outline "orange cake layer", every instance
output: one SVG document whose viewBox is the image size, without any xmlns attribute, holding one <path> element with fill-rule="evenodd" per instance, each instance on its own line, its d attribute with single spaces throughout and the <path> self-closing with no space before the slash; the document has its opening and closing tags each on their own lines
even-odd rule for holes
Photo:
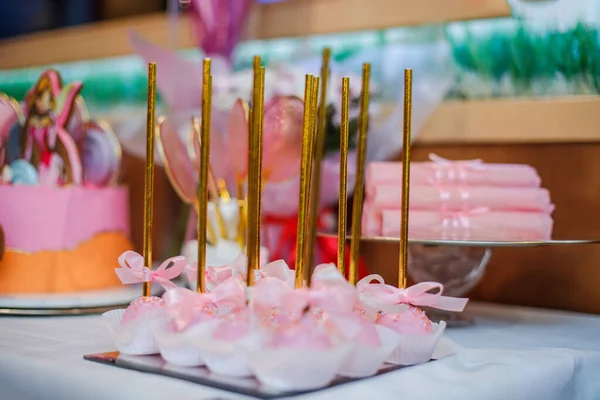
<svg viewBox="0 0 600 400">
<path fill-rule="evenodd" d="M 117 259 L 124 251 L 132 249 L 132 244 L 124 234 L 115 232 L 99 234 L 69 251 L 43 251 L 29 254 L 7 250 L 0 262 L 0 294 L 60 293 L 103 289 L 121 285 L 120 281 L 114 271 L 118 266 Z"/>
</svg>

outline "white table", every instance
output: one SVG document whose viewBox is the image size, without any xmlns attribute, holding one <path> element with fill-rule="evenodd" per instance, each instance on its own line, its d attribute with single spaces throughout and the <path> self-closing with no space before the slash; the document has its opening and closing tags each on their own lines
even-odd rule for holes
<svg viewBox="0 0 600 400">
<path fill-rule="evenodd" d="M 323 392 L 302 396 L 302 400 L 336 399 L 419 400 L 423 399 L 466 400 L 539 400 L 600 399 L 600 317 L 523 308 L 474 303 L 468 306 L 468 313 L 476 317 L 475 327 L 447 329 L 447 336 L 462 347 L 455 355 L 423 365 L 405 369 L 364 381 L 343 385 Z M 85 317 L 29 318 L 0 317 L 0 400 L 193 400 L 240 399 L 244 397 L 182 381 L 94 363 L 81 359 L 86 354 L 111 351 L 115 349 L 98 315 Z"/>
</svg>

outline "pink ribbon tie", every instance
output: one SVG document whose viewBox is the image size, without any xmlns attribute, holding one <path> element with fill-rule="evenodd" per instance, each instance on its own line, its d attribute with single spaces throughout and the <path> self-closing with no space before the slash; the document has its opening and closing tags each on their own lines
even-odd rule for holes
<svg viewBox="0 0 600 400">
<path fill-rule="evenodd" d="M 441 310 L 459 312 L 463 310 L 469 300 L 465 298 L 458 298 L 446 296 L 442 296 L 443 290 L 443 285 L 436 282 L 421 282 L 406 289 L 398 288 L 384 284 L 371 284 L 370 282 L 374 279 L 372 275 L 363 279 L 357 283 L 357 289 L 363 300 L 375 299 L 383 304 L 390 305 L 407 304 L 415 306 L 419 306 L 435 308 Z M 438 289 L 437 293 L 429 293 L 434 289 Z"/>
<path fill-rule="evenodd" d="M 432 183 L 441 183 L 439 182 L 453 183 L 457 182 L 462 183 L 466 183 L 469 172 L 485 170 L 486 166 L 481 159 L 456 161 L 452 161 L 438 156 L 436 154 L 430 153 L 429 158 L 432 163 L 435 170 L 435 178 Z"/>
<path fill-rule="evenodd" d="M 489 212 L 489 208 L 485 207 L 481 207 L 470 210 L 454 212 L 450 211 L 442 210 L 442 239 L 463 240 L 469 240 L 471 237 L 471 217 Z"/>
<path fill-rule="evenodd" d="M 166 291 L 177 287 L 171 280 L 174 279 L 182 273 L 186 265 L 185 258 L 181 256 L 169 258 L 160 265 L 156 270 L 152 270 L 145 266 L 143 257 L 138 253 L 131 251 L 126 251 L 119 257 L 118 262 L 121 267 L 114 270 L 123 284 L 131 284 L 149 282 L 158 282 Z"/>
<path fill-rule="evenodd" d="M 245 254 L 241 253 L 230 265 L 215 267 L 208 267 L 205 273 L 205 277 L 207 284 L 211 287 L 216 287 L 228 279 L 235 275 L 239 275 L 245 279 L 248 268 L 248 260 Z M 283 260 L 279 260 L 267 263 L 266 253 L 261 251 L 260 270 L 254 270 L 255 282 L 267 277 L 276 278 L 285 282 L 292 286 L 294 282 L 294 273 Z M 197 266 L 194 264 L 189 264 L 186 268 L 186 273 L 190 281 L 195 281 L 197 276 Z"/>
</svg>

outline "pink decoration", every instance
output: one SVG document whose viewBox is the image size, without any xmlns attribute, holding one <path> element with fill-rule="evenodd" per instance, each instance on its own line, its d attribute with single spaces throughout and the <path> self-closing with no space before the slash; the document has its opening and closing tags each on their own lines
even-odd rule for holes
<svg viewBox="0 0 600 400">
<path fill-rule="evenodd" d="M 41 163 L 38 169 L 38 174 L 39 184 L 49 186 L 53 186 L 57 185 L 60 181 L 61 176 L 62 172 L 63 162 L 61 158 L 55 153 L 51 153 L 48 164 L 45 163 Z"/>
<path fill-rule="evenodd" d="M 75 108 L 75 101 L 82 88 L 82 83 L 75 82 L 63 87 L 60 77 L 56 71 L 49 70 L 42 73 L 36 85 L 27 93 L 23 107 L 23 111 L 26 116 L 26 121 L 24 125 L 28 128 L 23 133 L 28 136 L 25 144 L 24 153 L 27 160 L 31 158 L 34 145 L 39 149 L 42 163 L 48 163 L 58 141 L 62 144 L 66 152 L 64 162 L 69 164 L 71 173 L 72 184 L 81 184 L 83 177 L 82 165 L 78 149 L 74 140 L 66 130 L 69 119 Z"/>
<path fill-rule="evenodd" d="M 240 253 L 231 265 L 213 267 L 209 266 L 206 271 L 205 275 L 207 285 L 214 288 L 226 281 L 232 277 L 238 274 L 245 280 L 248 268 L 248 260 L 246 254 Z M 294 271 L 290 269 L 283 260 L 278 260 L 273 262 L 267 263 L 268 252 L 265 250 L 260 253 L 260 270 L 255 271 L 255 283 L 265 277 L 272 277 L 283 281 L 293 288 L 294 278 Z M 197 277 L 197 264 L 189 264 L 185 269 L 187 276 L 190 281 L 195 281 Z"/>
<path fill-rule="evenodd" d="M 415 185 L 456 184 L 463 185 L 517 187 L 539 187 L 541 180 L 535 169 L 531 166 L 518 164 L 485 164 L 481 160 L 461 161 L 449 161 L 432 154 L 430 156 L 431 162 L 411 162 L 411 183 Z M 368 165 L 366 173 L 366 181 L 368 186 L 375 186 L 381 184 L 400 184 L 402 172 L 401 162 L 373 162 Z"/>
<path fill-rule="evenodd" d="M 299 176 L 302 138 L 302 124 L 304 104 L 302 100 L 296 97 L 275 96 L 265 104 L 264 113 L 263 158 L 262 166 L 265 182 L 281 182 Z M 247 174 L 248 146 L 248 127 L 246 111 L 244 107 L 244 103 L 238 100 L 235 104 L 231 116 L 228 143 L 230 158 L 233 162 L 234 171 L 238 180 L 243 181 Z"/>
<path fill-rule="evenodd" d="M 64 169 L 69 172 L 70 184 L 93 184 L 99 186 L 113 185 L 118 177 L 121 158 L 120 146 L 115 134 L 108 125 L 101 121 L 90 120 L 84 101 L 79 94 L 82 89 L 82 83 L 74 82 L 63 86 L 59 73 L 51 69 L 42 73 L 36 85 L 28 91 L 22 104 L 17 103 L 14 99 L 7 97 L 0 99 L 0 137 L 6 139 L 14 127 L 22 127 L 20 135 L 27 135 L 21 141 L 26 147 L 22 148 L 11 146 L 12 152 L 18 150 L 18 154 L 11 154 L 10 159 L 17 157 L 30 161 L 35 147 L 40 157 L 39 171 L 41 176 L 40 182 L 45 185 L 64 184 L 59 178 Z M 60 163 L 56 162 L 53 158 L 59 159 Z"/>
<path fill-rule="evenodd" d="M 230 116 L 227 141 L 227 146 L 229 149 L 229 157 L 235 178 L 237 182 L 242 182 L 246 179 L 247 175 L 249 139 L 248 122 L 248 106 L 243 100 L 237 100 L 234 104 Z"/>
<path fill-rule="evenodd" d="M 123 284 L 129 284 L 147 282 L 157 282 L 166 290 L 172 289 L 177 286 L 170 281 L 182 273 L 185 266 L 185 258 L 181 256 L 170 258 L 165 261 L 155 270 L 151 270 L 145 266 L 143 257 L 138 253 L 131 251 L 126 251 L 119 257 L 118 261 L 121 268 L 116 268 L 115 271 L 119 277 Z"/>
<path fill-rule="evenodd" d="M 220 285 L 211 292 L 204 294 L 206 298 L 211 300 L 213 304 L 217 307 L 220 315 L 224 315 L 231 310 L 238 310 L 246 306 L 246 290 L 245 285 L 240 276 L 234 276 L 220 284 Z"/>
<path fill-rule="evenodd" d="M 82 243 L 103 232 L 121 232 L 129 237 L 129 207 L 128 190 L 123 187 L 112 187 L 98 188 L 70 186 L 66 187 L 0 185 L 0 222 L 5 230 L 6 249 L 29 252 L 37 252 L 47 250 L 70 250 Z M 51 212 L 46 208 L 39 208 L 41 197 L 50 208 Z"/>
<path fill-rule="evenodd" d="M 230 121 L 230 112 L 214 108 L 211 111 L 210 156 L 210 165 L 213 172 L 216 177 L 222 178 L 226 177 L 230 169 L 230 159 L 222 155 L 228 152 L 226 145 L 226 139 Z M 196 171 L 199 171 L 200 139 L 194 132 L 189 122 L 188 113 L 183 113 L 177 116 L 176 120 L 180 122 L 178 125 L 182 131 L 189 129 L 190 140 L 193 144 L 187 143 L 188 156 L 191 160 Z M 185 114 L 186 118 L 182 115 Z"/>
<path fill-rule="evenodd" d="M 146 63 L 151 62 L 156 62 L 159 67 L 157 69 L 157 85 L 161 95 L 171 109 L 175 111 L 191 109 L 200 106 L 201 93 L 202 87 L 202 71 L 200 66 L 194 63 L 181 58 L 176 52 L 164 49 L 151 43 L 146 41 L 135 32 L 130 32 L 130 41 L 135 52 L 141 56 Z"/>
<path fill-rule="evenodd" d="M 270 182 L 265 185 L 262 199 L 262 203 L 263 214 L 267 216 L 288 217 L 297 215 L 298 208 L 299 188 L 299 176 L 284 182 Z M 329 155 L 323 160 L 322 167 L 322 177 L 320 197 L 320 206 L 325 207 L 333 204 L 337 204 L 339 193 L 339 188 L 337 184 L 331 184 L 331 182 L 339 182 L 340 168 L 339 153 Z M 354 186 L 356 173 L 356 152 L 350 151 L 348 155 L 348 185 L 349 191 L 348 195 L 352 194 L 351 190 Z M 277 238 L 278 233 L 277 227 L 273 224 L 270 225 L 262 224 L 269 237 Z"/>
<path fill-rule="evenodd" d="M 354 305 L 357 300 L 357 294 L 354 289 L 346 286 L 332 284 L 314 288 L 304 288 L 289 292 L 281 304 L 285 304 L 286 308 L 292 310 L 303 310 L 309 307 L 317 307 L 322 310 L 331 315 L 353 315 Z"/>
<path fill-rule="evenodd" d="M 527 241 L 550 240 L 552 231 L 553 219 L 545 213 L 497 211 L 489 211 L 485 207 L 473 210 L 461 212 L 440 212 L 411 210 L 409 221 L 409 238 L 414 239 L 482 240 L 499 241 Z M 364 212 L 364 218 L 368 219 L 371 215 L 371 221 L 364 224 L 363 234 L 390 237 L 399 237 L 400 223 L 400 210 L 382 210 L 381 215 L 381 225 L 377 227 L 376 218 L 372 217 L 371 211 Z"/>
<path fill-rule="evenodd" d="M 281 182 L 298 176 L 300 170 L 304 101 L 296 97 L 282 97 L 276 96 L 265 104 L 264 119 L 263 160 L 263 172 L 265 180 L 271 182 Z"/>
<path fill-rule="evenodd" d="M 172 119 L 164 119 L 159 122 L 157 141 L 157 145 L 158 152 L 163 160 L 167 174 L 171 183 L 184 202 L 191 203 L 196 199 L 197 174 L 188 153 L 188 149 L 185 143 L 181 139 L 177 128 Z"/>
<path fill-rule="evenodd" d="M 485 207 L 493 211 L 526 211 L 550 213 L 554 208 L 550 201 L 550 195 L 547 189 L 531 187 L 520 187 L 516 188 L 502 187 L 472 186 L 410 186 L 410 210 L 438 210 L 459 211 Z M 400 182 L 394 184 L 368 185 L 366 201 L 376 210 L 391 209 L 400 209 L 402 194 L 402 188 Z"/>
<path fill-rule="evenodd" d="M 363 303 L 377 306 L 384 305 L 391 305 L 408 304 L 414 306 L 426 306 L 442 310 L 458 312 L 463 310 L 468 301 L 466 298 L 458 298 L 442 296 L 443 290 L 443 285 L 435 282 L 422 282 L 405 289 L 399 288 L 389 285 L 384 284 L 380 276 L 376 275 L 369 275 L 358 282 L 356 288 Z M 374 284 L 369 283 L 375 279 L 380 283 Z M 433 294 L 429 292 L 435 289 L 439 290 Z"/>
<path fill-rule="evenodd" d="M 240 39 L 252 4 L 252 0 L 191 0 L 192 10 L 192 19 L 198 46 L 209 56 L 216 54 L 223 56 L 228 59 L 231 59 L 233 51 Z"/>
</svg>

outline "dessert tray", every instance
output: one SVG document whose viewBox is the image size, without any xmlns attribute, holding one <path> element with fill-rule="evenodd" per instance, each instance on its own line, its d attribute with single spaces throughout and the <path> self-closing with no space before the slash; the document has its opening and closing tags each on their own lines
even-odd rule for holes
<svg viewBox="0 0 600 400">
<path fill-rule="evenodd" d="M 328 389 L 343 384 L 355 382 L 366 378 L 358 378 L 338 377 L 327 386 L 322 388 L 302 391 L 284 391 L 264 386 L 254 377 L 232 377 L 213 373 L 204 367 L 179 367 L 170 364 L 157 355 L 151 356 L 129 356 L 114 352 L 103 353 L 83 356 L 86 360 L 141 372 L 156 374 L 179 379 L 207 386 L 261 399 L 273 399 L 294 396 Z M 406 367 L 390 364 L 382 367 L 375 376 L 386 374 Z"/>
<path fill-rule="evenodd" d="M 279 96 L 264 102 L 265 70 L 258 55 L 254 57 L 252 101 L 238 99 L 232 107 L 230 147 L 234 154 L 237 201 L 222 191 L 210 163 L 212 94 L 211 59 L 203 59 L 201 119 L 192 118 L 191 146 L 181 143 L 178 125 L 167 117 L 159 119 L 155 130 L 156 63 L 148 65 L 148 103 L 145 200 L 144 205 L 144 255 L 127 251 L 120 256 L 115 271 L 123 284 L 142 284 L 142 295 L 125 308 L 105 312 L 102 317 L 117 351 L 82 356 L 86 360 L 120 368 L 166 376 L 262 399 L 287 397 L 317 391 L 432 361 L 454 353 L 443 349 L 443 335 L 448 323 L 456 314 L 463 311 L 469 299 L 456 295 L 478 279 L 456 285 L 451 275 L 448 284 L 440 279 L 416 279 L 417 285 L 407 286 L 410 265 L 427 264 L 424 269 L 445 273 L 460 267 L 476 278 L 481 276 L 493 247 L 583 244 L 598 243 L 594 240 L 505 242 L 438 240 L 409 240 L 409 195 L 411 126 L 412 70 L 405 70 L 404 100 L 401 212 L 388 218 L 383 234 L 399 234 L 400 239 L 374 237 L 375 241 L 399 242 L 398 279 L 396 286 L 385 282 L 381 276 L 372 274 L 358 280 L 359 249 L 361 228 L 369 96 L 370 64 L 363 64 L 357 138 L 356 177 L 351 236 L 347 237 L 347 196 L 338 196 L 337 262 L 316 263 L 314 253 L 318 226 L 318 218 L 326 94 L 330 53 L 324 50 L 321 77 L 305 76 L 304 99 Z M 171 257 L 152 269 L 152 208 L 155 133 L 159 153 L 167 168 L 169 179 L 183 201 L 194 208 L 197 225 L 188 224 L 189 232 L 196 231 L 197 240 L 186 247 L 186 256 Z M 299 190 L 293 268 L 280 258 L 270 262 L 261 245 L 261 200 L 264 182 L 281 182 L 299 175 Z M 342 78 L 339 193 L 347 193 L 348 173 L 350 78 Z M 461 215 L 441 216 L 443 233 L 449 222 L 464 234 L 470 226 Z M 540 234 L 520 237 L 550 238 L 545 229 L 552 226 L 548 212 L 531 220 L 541 227 Z M 221 265 L 208 265 L 209 250 L 216 255 L 239 253 L 236 258 Z M 238 213 L 231 227 L 221 208 L 224 199 Z M 195 290 L 178 287 L 173 281 L 184 273 Z M 445 312 L 439 322 L 432 321 L 423 309 Z M 451 254 L 454 247 L 484 253 L 475 255 Z M 153 282 L 166 290 L 162 297 L 151 296 Z M 507 219 L 505 215 L 497 216 L 486 224 L 496 229 L 495 221 Z M 416 221 L 440 220 L 416 213 Z M 419 256 L 419 248 L 432 247 Z M 194 155 L 186 159 L 185 148 Z M 316 167 L 313 187 L 313 160 Z"/>
<path fill-rule="evenodd" d="M 209 218 L 211 75 L 211 59 L 203 61 L 202 120 L 192 119 L 197 165 L 188 165 L 190 171 L 198 170 L 197 190 L 179 193 L 197 212 L 196 260 L 179 255 L 166 260 L 153 270 L 151 254 L 152 230 L 156 64 L 149 64 L 146 176 L 144 212 L 144 255 L 127 250 L 118 259 L 117 275 L 123 284 L 142 284 L 142 295 L 125 308 L 108 311 L 101 316 L 118 352 L 84 355 L 84 359 L 112 366 L 172 377 L 259 398 L 278 398 L 311 392 L 424 363 L 452 353 L 444 350 L 443 339 L 446 322 L 432 323 L 419 307 L 459 312 L 464 310 L 469 299 L 443 296 L 443 285 L 436 282 L 423 282 L 407 288 L 407 242 L 401 242 L 398 286 L 386 284 L 380 275 L 370 275 L 358 280 L 356 239 L 351 244 L 347 272 L 344 237 L 338 238 L 338 262 L 317 264 L 307 250 L 314 250 L 316 237 L 316 207 L 311 211 L 310 203 L 319 199 L 318 190 L 311 190 L 312 164 L 316 144 L 324 131 L 316 127 L 317 109 L 324 113 L 325 101 L 318 105 L 319 77 L 306 75 L 304 109 L 299 108 L 298 100 L 280 97 L 264 106 L 265 70 L 258 55 L 254 60 L 254 84 L 251 114 L 237 101 L 239 142 L 248 141 L 243 153 L 249 154 L 246 167 L 238 174 L 240 193 L 247 182 L 247 191 L 239 210 L 240 252 L 235 260 L 220 266 L 207 266 L 208 250 L 232 239 L 219 212 L 220 202 L 214 203 L 221 238 Z M 294 270 L 282 259 L 269 261 L 261 246 L 261 196 L 263 179 L 287 179 L 300 169 L 300 189 Z M 347 181 L 350 87 L 349 78 L 342 78 L 340 192 L 345 191 Z M 302 120 L 302 130 L 289 130 L 285 136 L 300 137 L 301 141 L 284 141 L 279 151 L 268 151 L 266 144 L 282 132 L 273 121 L 280 122 L 283 111 Z M 370 65 L 364 64 L 362 77 L 359 163 L 364 163 Z M 164 135 L 165 119 L 159 119 L 159 152 L 163 158 L 169 154 L 175 135 Z M 297 164 L 261 175 L 264 165 L 279 165 L 297 151 L 301 143 L 301 156 Z M 412 70 L 405 70 L 405 98 L 411 98 Z M 196 291 L 178 287 L 174 282 L 183 273 Z M 321 94 L 327 78 L 329 53 L 324 51 Z M 152 283 L 160 285 L 165 291 L 162 297 L 152 296 Z M 346 220 L 345 195 L 340 200 L 340 222 Z M 181 189 L 189 186 L 173 174 L 170 178 Z M 410 143 L 410 126 L 405 125 L 404 138 Z M 401 223 L 406 224 L 409 213 L 404 213 Z M 405 107 L 405 120 L 409 119 L 410 109 Z M 347 231 L 342 222 L 338 232 Z"/>
</svg>

